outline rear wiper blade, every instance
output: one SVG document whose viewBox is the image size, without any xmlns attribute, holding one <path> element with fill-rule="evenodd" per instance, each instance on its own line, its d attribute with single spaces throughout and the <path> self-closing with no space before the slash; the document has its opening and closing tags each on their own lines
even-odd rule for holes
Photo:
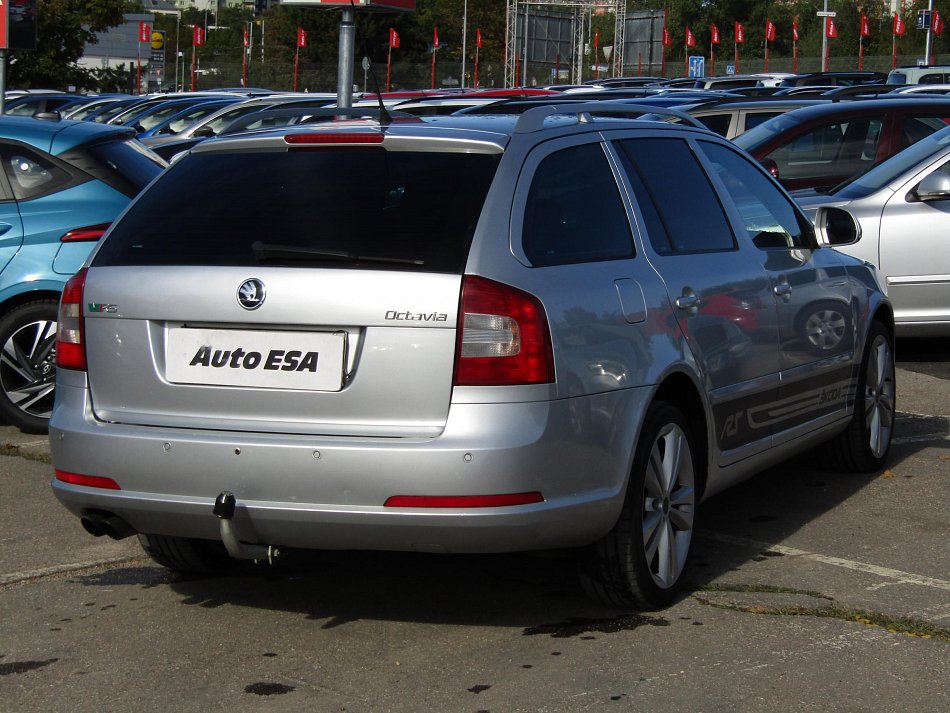
<svg viewBox="0 0 950 713">
<path fill-rule="evenodd" d="M 314 260 L 322 260 L 357 263 L 366 262 L 403 264 L 421 266 L 425 265 L 425 260 L 377 256 L 360 255 L 349 251 L 320 249 L 307 247 L 266 243 L 255 241 L 250 245 L 254 253 L 259 260 L 297 260 L 301 261 Z"/>
</svg>

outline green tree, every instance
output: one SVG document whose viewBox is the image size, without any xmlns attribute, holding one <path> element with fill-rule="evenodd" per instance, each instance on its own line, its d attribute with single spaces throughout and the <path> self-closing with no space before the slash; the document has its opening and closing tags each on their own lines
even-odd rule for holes
<svg viewBox="0 0 950 713">
<path fill-rule="evenodd" d="M 38 0 L 37 50 L 33 51 L 13 50 L 9 55 L 8 86 L 20 88 L 66 88 L 72 85 L 79 89 L 97 88 L 96 72 L 78 67 L 77 60 L 82 57 L 85 43 L 95 43 L 95 34 L 120 25 L 124 13 L 133 11 L 137 4 L 126 0 Z"/>
</svg>

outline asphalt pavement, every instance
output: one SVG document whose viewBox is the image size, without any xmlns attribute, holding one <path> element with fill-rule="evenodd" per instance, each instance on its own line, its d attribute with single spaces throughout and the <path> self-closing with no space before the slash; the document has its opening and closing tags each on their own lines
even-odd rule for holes
<svg viewBox="0 0 950 713">
<path fill-rule="evenodd" d="M 172 574 L 145 558 L 134 537 L 119 541 L 92 537 L 51 497 L 47 439 L 0 427 L 0 447 L 12 457 L 0 458 L 0 713 L 123 713 L 393 712 L 655 713 L 912 713 L 950 710 L 950 397 L 950 381 L 925 360 L 902 363 L 897 375 L 899 417 L 888 469 L 872 474 L 835 474 L 807 457 L 787 462 L 710 499 L 701 506 L 685 593 L 674 605 L 657 612 L 616 611 L 586 600 L 569 566 L 555 553 L 540 555 L 442 556 L 401 553 L 323 553 L 300 565 L 231 577 L 188 577 Z"/>
</svg>

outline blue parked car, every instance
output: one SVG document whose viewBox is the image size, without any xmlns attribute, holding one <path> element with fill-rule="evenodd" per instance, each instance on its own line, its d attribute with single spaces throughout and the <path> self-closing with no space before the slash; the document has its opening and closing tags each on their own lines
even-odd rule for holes
<svg viewBox="0 0 950 713">
<path fill-rule="evenodd" d="M 64 284 L 82 265 L 97 240 L 136 194 L 166 167 L 166 163 L 134 139 L 135 129 L 95 123 L 0 116 L 0 329 L 0 419 L 27 432 L 45 433 L 53 402 L 57 305 Z"/>
</svg>

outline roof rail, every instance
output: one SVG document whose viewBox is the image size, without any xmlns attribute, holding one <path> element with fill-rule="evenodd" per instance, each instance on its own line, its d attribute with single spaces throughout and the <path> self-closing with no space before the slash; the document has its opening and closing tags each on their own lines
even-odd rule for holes
<svg viewBox="0 0 950 713">
<path fill-rule="evenodd" d="M 531 133 L 541 130 L 547 118 L 557 115 L 576 115 L 578 123 L 587 123 L 592 121 L 594 116 L 602 116 L 606 115 L 629 118 L 636 118 L 648 115 L 671 117 L 696 128 L 706 129 L 706 126 L 686 112 L 668 107 L 661 107 L 631 103 L 604 101 L 594 101 L 581 103 L 548 104 L 530 109 L 521 114 L 515 126 L 514 133 Z"/>
</svg>

